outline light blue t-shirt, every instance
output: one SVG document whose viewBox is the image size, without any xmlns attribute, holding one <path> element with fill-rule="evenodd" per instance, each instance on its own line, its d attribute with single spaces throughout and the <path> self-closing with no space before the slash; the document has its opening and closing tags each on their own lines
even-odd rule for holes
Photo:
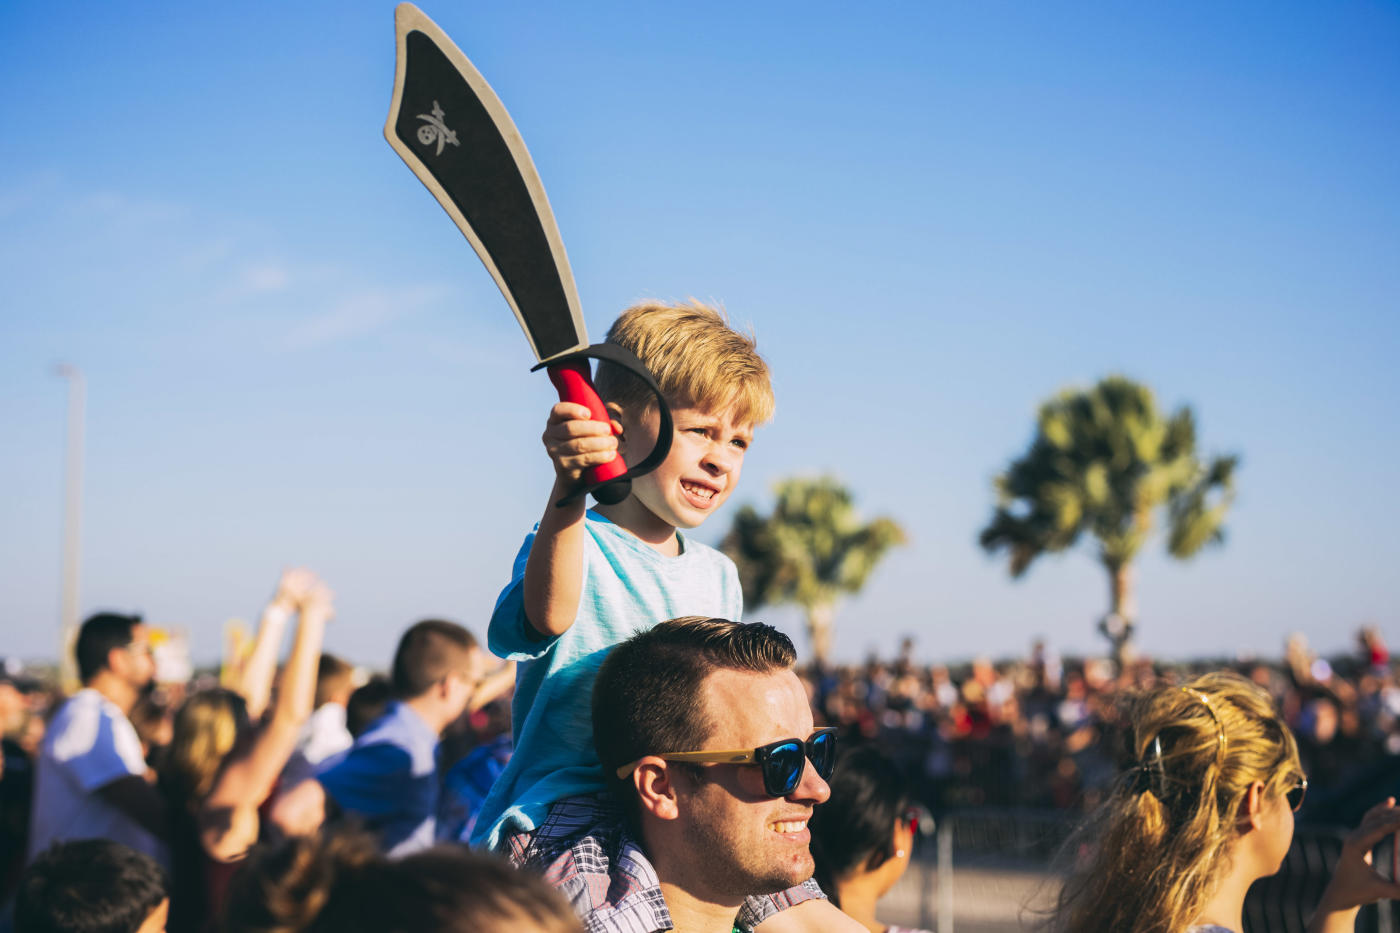
<svg viewBox="0 0 1400 933">
<path fill-rule="evenodd" d="M 536 829 L 551 804 L 567 796 L 603 791 L 607 787 L 594 749 L 591 719 L 591 693 L 597 670 L 611 647 L 670 618 L 697 615 L 739 620 L 742 610 L 742 594 L 735 565 L 719 551 L 680 536 L 681 554 L 669 558 L 592 510 L 585 518 L 585 568 L 578 615 L 572 626 L 560 637 L 533 641 L 527 634 L 523 608 L 523 576 L 535 534 L 528 535 L 515 561 L 512 581 L 500 595 L 488 629 L 488 645 L 495 655 L 520 662 L 512 712 L 516 751 L 483 804 L 470 838 L 471 844 L 495 848 L 507 834 Z"/>
</svg>

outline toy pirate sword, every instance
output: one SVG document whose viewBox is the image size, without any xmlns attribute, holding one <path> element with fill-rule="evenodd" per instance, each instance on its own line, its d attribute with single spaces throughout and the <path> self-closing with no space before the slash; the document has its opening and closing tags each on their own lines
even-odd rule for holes
<svg viewBox="0 0 1400 933">
<path fill-rule="evenodd" d="M 558 504 L 562 505 L 590 493 L 605 505 L 620 501 L 629 493 L 631 478 L 651 471 L 667 456 L 673 434 L 670 412 L 652 377 L 633 354 L 611 343 L 589 346 L 576 289 L 557 226 L 538 175 L 519 132 L 495 93 L 456 45 L 427 16 L 409 2 L 396 7 L 397 63 L 393 100 L 385 127 L 385 138 L 458 226 L 494 279 L 521 326 L 539 365 L 545 367 L 562 400 L 587 405 L 594 420 L 611 421 L 590 380 L 589 358 L 605 360 L 635 372 L 657 395 L 661 419 L 656 446 L 642 461 L 628 470 L 621 457 L 588 471 L 581 486 Z"/>
</svg>

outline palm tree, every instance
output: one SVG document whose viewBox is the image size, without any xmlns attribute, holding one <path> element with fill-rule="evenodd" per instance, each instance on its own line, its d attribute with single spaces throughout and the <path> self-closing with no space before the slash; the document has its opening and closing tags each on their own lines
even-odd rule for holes
<svg viewBox="0 0 1400 933">
<path fill-rule="evenodd" d="M 737 564 L 747 608 L 795 602 L 805 610 L 808 633 L 816 660 L 823 664 L 829 659 L 836 604 L 841 596 L 861 591 L 875 567 L 891 547 L 905 542 L 904 530 L 891 518 L 880 517 L 867 524 L 860 521 L 851 492 L 831 477 L 812 479 L 792 478 L 781 482 L 776 486 L 777 499 L 772 515 L 761 516 L 747 504 L 739 511 L 720 548 Z"/>
<path fill-rule="evenodd" d="M 1065 390 L 1041 406 L 1032 447 L 995 480 L 999 503 L 989 524 L 980 534 L 980 544 L 989 552 L 1008 551 L 1010 575 L 1020 578 L 1040 554 L 1070 549 L 1086 531 L 1097 540 L 1097 556 L 1110 577 L 1110 607 L 1098 627 L 1112 644 L 1115 659 L 1121 666 L 1128 658 L 1137 618 L 1133 561 L 1152 532 L 1159 508 L 1166 508 L 1168 553 L 1179 559 L 1188 559 L 1207 545 L 1224 541 L 1224 517 L 1233 498 L 1233 477 L 1238 458 L 1230 454 L 1205 461 L 1197 457 L 1195 418 L 1187 406 L 1164 418 L 1149 388 L 1120 376 L 1112 376 L 1088 390 Z"/>
</svg>

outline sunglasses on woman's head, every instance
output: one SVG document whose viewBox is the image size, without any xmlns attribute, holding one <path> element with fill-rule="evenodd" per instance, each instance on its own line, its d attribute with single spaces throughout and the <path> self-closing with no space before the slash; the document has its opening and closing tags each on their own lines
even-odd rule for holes
<svg viewBox="0 0 1400 933">
<path fill-rule="evenodd" d="M 830 777 L 834 769 L 836 754 L 836 730 L 832 728 L 819 728 L 804 741 L 796 738 L 779 740 L 753 749 L 679 752 L 655 755 L 663 760 L 675 762 L 753 764 L 761 769 L 766 794 L 773 797 L 785 797 L 794 792 L 800 783 L 807 760 L 811 761 L 818 775 L 824 780 Z M 617 777 L 626 778 L 641 764 L 639 760 L 618 768 Z"/>
<path fill-rule="evenodd" d="M 1295 783 L 1285 792 L 1285 798 L 1292 811 L 1297 812 L 1301 807 L 1305 799 L 1308 786 L 1308 782 L 1306 777 L 1299 777 Z"/>
</svg>

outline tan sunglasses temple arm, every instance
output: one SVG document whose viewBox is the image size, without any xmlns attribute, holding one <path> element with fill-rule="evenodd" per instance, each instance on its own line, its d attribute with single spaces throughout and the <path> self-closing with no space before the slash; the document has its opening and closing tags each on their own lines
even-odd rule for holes
<svg viewBox="0 0 1400 933">
<path fill-rule="evenodd" d="M 680 752 L 646 756 L 674 762 L 699 762 L 744 764 L 755 762 L 754 750 L 742 749 L 740 750 L 727 750 Z M 643 759 L 637 760 L 617 768 L 617 775 L 619 779 L 625 778 L 639 767 Z"/>
</svg>

